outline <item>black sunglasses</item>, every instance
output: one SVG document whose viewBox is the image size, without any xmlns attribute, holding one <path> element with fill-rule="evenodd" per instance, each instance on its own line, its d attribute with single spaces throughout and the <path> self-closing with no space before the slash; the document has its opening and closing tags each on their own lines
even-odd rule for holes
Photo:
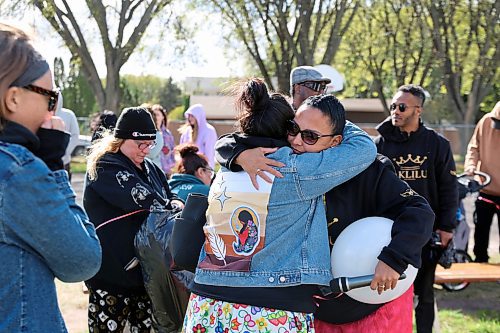
<svg viewBox="0 0 500 333">
<path fill-rule="evenodd" d="M 318 140 L 322 137 L 333 137 L 337 135 L 338 134 L 330 134 L 322 135 L 308 129 L 304 130 L 301 130 L 297 123 L 293 120 L 289 120 L 286 122 L 286 126 L 287 134 L 291 136 L 296 136 L 300 133 L 302 140 L 305 144 L 312 145 L 316 144 Z"/>
<path fill-rule="evenodd" d="M 317 92 L 323 93 L 326 90 L 327 84 L 323 82 L 303 82 L 298 84 L 301 85 Z"/>
<path fill-rule="evenodd" d="M 53 90 L 49 90 L 33 85 L 29 85 L 21 87 L 41 95 L 47 96 L 49 97 L 48 104 L 48 111 L 54 111 L 57 104 L 59 92 L 59 89 Z"/>
<path fill-rule="evenodd" d="M 409 106 L 404 103 L 401 103 L 397 104 L 394 103 L 390 104 L 390 111 L 395 111 L 397 107 L 398 109 L 399 107 L 400 112 L 405 112 L 406 109 L 413 107 L 417 108 L 421 107 L 419 105 Z"/>
</svg>

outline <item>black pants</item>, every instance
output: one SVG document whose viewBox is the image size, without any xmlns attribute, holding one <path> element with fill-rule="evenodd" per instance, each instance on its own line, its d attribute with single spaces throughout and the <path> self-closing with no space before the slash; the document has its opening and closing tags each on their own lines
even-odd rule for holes
<svg viewBox="0 0 500 333">
<path fill-rule="evenodd" d="M 417 333 L 431 333 L 435 316 L 434 311 L 434 291 L 433 286 L 438 258 L 438 254 L 431 254 L 432 250 L 428 244 L 422 249 L 422 265 L 417 274 L 414 284 L 414 292 L 418 299 L 418 304 L 415 310 L 415 314 Z"/>
<path fill-rule="evenodd" d="M 473 250 L 476 262 L 488 262 L 489 257 L 488 254 L 489 239 L 490 233 L 490 228 L 495 214 L 497 215 L 497 219 L 500 219 L 500 210 L 497 208 L 500 203 L 500 196 L 489 195 L 481 193 L 480 196 L 495 203 L 490 203 L 477 199 L 475 205 L 476 207 L 474 215 L 475 230 L 474 235 L 474 248 Z"/>
<path fill-rule="evenodd" d="M 88 324 L 89 328 L 89 332 L 105 332 L 122 333 L 128 320 L 130 327 L 130 331 L 140 333 L 150 333 L 152 322 L 152 315 L 150 299 L 146 293 L 142 294 L 129 295 L 121 294 L 112 294 L 106 291 L 99 289 L 94 290 L 89 288 Z"/>
</svg>

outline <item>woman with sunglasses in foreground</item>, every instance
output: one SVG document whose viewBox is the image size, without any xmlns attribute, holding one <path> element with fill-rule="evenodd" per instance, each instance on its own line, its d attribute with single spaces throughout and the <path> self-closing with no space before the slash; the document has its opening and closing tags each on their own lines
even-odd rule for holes
<svg viewBox="0 0 500 333">
<path fill-rule="evenodd" d="M 65 126 L 60 119 L 53 116 L 58 94 L 53 88 L 49 65 L 33 47 L 28 36 L 22 30 L 0 23 L 0 222 L 0 256 L 2 260 L 0 276 L 0 330 L 4 332 L 67 332 L 58 306 L 54 277 L 66 282 L 81 281 L 95 275 L 101 263 L 101 249 L 94 229 L 83 209 L 75 203 L 75 194 L 70 186 L 67 173 L 63 168 L 62 158 L 69 140 L 69 135 L 63 132 Z"/>
<path fill-rule="evenodd" d="M 172 208 L 172 204 L 182 206 L 183 204 L 170 190 L 165 175 L 162 170 L 151 161 L 145 158 L 155 144 L 156 128 L 151 115 L 144 107 L 131 107 L 123 110 L 112 133 L 108 132 L 92 144 L 87 160 L 87 172 L 83 200 L 84 206 L 92 222 L 95 226 L 103 248 L 103 262 L 99 271 L 92 279 L 86 281 L 89 291 L 88 323 L 90 332 L 116 331 L 121 332 L 128 320 L 131 332 L 150 332 L 152 323 L 151 314 L 151 303 L 144 286 L 142 273 L 135 257 L 134 238 L 141 225 L 148 216 L 151 210 L 159 211 Z"/>
<path fill-rule="evenodd" d="M 206 240 L 200 256 L 183 329 L 184 333 L 203 329 L 210 332 L 267 330 L 271 332 L 293 331 L 298 332 L 314 332 L 312 312 L 315 306 L 312 296 L 318 284 L 328 286 L 331 279 L 330 259 L 325 214 L 321 195 L 332 187 L 348 180 L 366 168 L 375 158 L 374 144 L 364 132 L 350 123 L 345 124 L 344 110 L 337 98 L 316 101 L 322 104 L 327 104 L 328 116 L 323 116 L 319 135 L 316 144 L 328 149 L 316 154 L 297 154 L 287 146 L 287 128 L 294 117 L 294 111 L 283 96 L 275 93 L 269 94 L 265 83 L 259 79 L 252 79 L 242 85 L 237 96 L 237 106 L 240 112 L 238 125 L 242 133 L 241 140 L 251 139 L 255 145 L 269 147 L 282 147 L 271 154 L 281 165 L 282 178 L 270 176 L 273 183 L 259 183 L 259 190 L 255 190 L 246 172 L 232 172 L 224 168 L 218 172 L 210 190 L 206 224 L 204 228 Z M 344 143 L 338 146 L 343 137 Z"/>
</svg>

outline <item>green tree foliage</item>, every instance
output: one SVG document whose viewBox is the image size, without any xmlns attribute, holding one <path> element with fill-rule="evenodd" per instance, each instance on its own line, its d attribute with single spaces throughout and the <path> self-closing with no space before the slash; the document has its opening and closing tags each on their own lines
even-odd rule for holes
<svg viewBox="0 0 500 333">
<path fill-rule="evenodd" d="M 390 114 L 385 100 L 391 97 L 398 86 L 407 83 L 414 83 L 419 84 L 429 89 L 429 84 L 431 77 L 434 54 L 429 30 L 422 17 L 422 8 L 418 6 L 413 6 L 407 1 L 393 1 L 375 0 L 362 4 L 358 10 L 349 30 L 344 37 L 342 47 L 342 58 L 345 62 L 340 66 L 344 72 L 350 74 L 348 79 L 352 94 L 360 94 L 356 91 L 364 91 L 373 97 L 379 98 L 387 114 Z"/>
<path fill-rule="evenodd" d="M 172 78 L 165 79 L 150 75 L 146 76 L 123 75 L 121 83 L 122 91 L 122 101 L 121 108 L 133 105 L 139 105 L 145 103 L 160 104 L 168 111 L 182 104 L 182 93 L 180 88 L 173 82 Z"/>
<path fill-rule="evenodd" d="M 70 62 L 70 67 L 68 77 L 64 76 L 58 79 L 55 74 L 55 78 L 61 82 L 57 85 L 62 89 L 63 99 L 63 106 L 74 111 L 77 117 L 86 117 L 101 110 L 98 105 L 90 85 L 86 77 L 82 74 L 80 61 L 73 58 Z M 63 63 L 60 60 L 58 62 Z"/>
<path fill-rule="evenodd" d="M 431 32 L 432 40 L 437 53 L 437 59 L 444 75 L 442 83 L 446 90 L 449 108 L 453 110 L 458 120 L 470 124 L 474 122 L 480 106 L 482 102 L 500 78 L 499 70 L 500 60 L 500 0 L 424 0 L 425 12 Z M 422 1 L 414 2 L 420 4 Z"/>
<path fill-rule="evenodd" d="M 65 68 L 63 60 L 57 56 L 54 60 L 54 79 L 56 86 L 60 88 L 63 96 L 63 107 L 73 110 L 78 117 L 87 117 L 92 113 L 98 111 L 98 107 L 94 96 L 86 79 L 81 74 L 79 60 L 72 59 L 70 62 L 70 70 L 68 75 L 65 74 Z"/>
<path fill-rule="evenodd" d="M 162 88 L 160 98 L 160 104 L 169 112 L 178 106 L 182 105 L 183 101 L 182 92 L 180 88 L 175 84 L 173 82 L 172 78 L 167 78 L 164 82 Z"/>
<path fill-rule="evenodd" d="M 86 0 L 84 7 L 82 2 L 62 0 L 16 0 L 14 1 L 0 1 L 0 8 L 7 8 L 8 12 L 22 14 L 31 4 L 38 10 L 62 39 L 70 51 L 74 59 L 78 59 L 80 65 L 79 72 L 86 78 L 98 104 L 100 109 L 118 110 L 120 103 L 120 81 L 119 72 L 137 47 L 152 19 L 159 15 L 173 0 L 124 0 L 118 1 Z M 105 57 L 106 73 L 106 80 L 100 80 L 96 65 L 92 56 L 95 41 L 99 41 Z M 82 13 L 82 9 L 87 12 Z"/>
<path fill-rule="evenodd" d="M 290 0 L 212 0 L 208 3 L 219 13 L 223 16 L 225 23 L 230 26 L 235 37 L 243 44 L 245 49 L 257 66 L 261 74 L 271 88 L 275 90 L 272 77 L 276 77 L 278 82 L 277 89 L 283 91 L 289 91 L 289 75 L 292 68 L 297 65 L 312 65 L 318 63 L 332 63 L 343 36 L 347 30 L 360 1 L 356 0 L 318 0 L 312 1 Z"/>
</svg>

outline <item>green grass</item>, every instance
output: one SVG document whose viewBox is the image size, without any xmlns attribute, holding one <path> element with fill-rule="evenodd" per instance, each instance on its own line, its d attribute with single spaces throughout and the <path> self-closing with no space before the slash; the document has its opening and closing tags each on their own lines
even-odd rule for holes
<svg viewBox="0 0 500 333">
<path fill-rule="evenodd" d="M 500 320 L 498 311 L 482 311 L 477 311 L 472 314 L 465 314 L 460 310 L 439 310 L 439 316 L 441 333 L 467 332 L 470 333 L 495 333 L 500 332 Z"/>
<path fill-rule="evenodd" d="M 438 307 L 438 314 L 441 333 L 453 333 L 457 332 L 476 333 L 493 333 L 500 332 L 500 282 L 479 282 L 471 283 L 466 289 L 456 292 L 448 292 L 443 289 L 435 290 L 435 294 Z M 500 255 L 494 254 L 490 259 L 490 263 L 500 263 Z"/>
<path fill-rule="evenodd" d="M 74 173 L 85 173 L 86 171 L 86 164 L 85 157 L 81 156 L 77 156 L 79 157 L 73 157 L 71 161 L 71 172 Z"/>
</svg>

